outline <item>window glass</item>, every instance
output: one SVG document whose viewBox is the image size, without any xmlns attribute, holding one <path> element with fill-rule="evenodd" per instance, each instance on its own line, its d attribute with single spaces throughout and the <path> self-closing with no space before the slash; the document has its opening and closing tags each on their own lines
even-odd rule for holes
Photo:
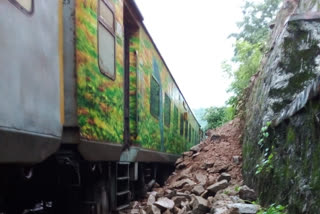
<svg viewBox="0 0 320 214">
<path fill-rule="evenodd" d="M 188 137 L 188 122 L 186 119 L 185 124 L 185 138 L 187 141 Z"/>
<path fill-rule="evenodd" d="M 115 78 L 115 69 L 114 64 L 115 56 L 114 49 L 115 41 L 113 35 L 109 33 L 107 29 L 101 24 L 99 24 L 99 33 L 98 38 L 99 36 L 99 42 L 98 46 L 99 50 L 99 62 L 100 68 L 104 74 L 105 74 L 111 78 Z"/>
<path fill-rule="evenodd" d="M 115 45 L 114 28 L 113 30 L 114 22 L 114 15 L 112 10 L 107 6 L 103 0 L 100 0 L 99 7 L 99 15 L 98 38 L 98 45 L 99 63 L 100 71 L 107 76 L 114 80 L 115 78 Z"/>
<path fill-rule="evenodd" d="M 170 125 L 171 109 L 171 102 L 170 97 L 166 94 L 165 95 L 164 113 L 164 121 L 165 125 L 169 127 Z"/>
<path fill-rule="evenodd" d="M 180 135 L 183 136 L 184 128 L 184 116 L 183 112 L 180 116 Z"/>
<path fill-rule="evenodd" d="M 191 125 L 189 123 L 189 142 L 191 142 Z"/>
<path fill-rule="evenodd" d="M 33 12 L 33 0 L 10 0 L 11 2 L 21 9 L 30 14 Z"/>
<path fill-rule="evenodd" d="M 114 16 L 112 10 L 102 1 L 100 4 L 99 14 L 100 16 L 100 21 L 101 21 L 114 32 Z"/>
<path fill-rule="evenodd" d="M 154 77 L 151 77 L 150 96 L 150 111 L 152 115 L 158 119 L 159 119 L 160 111 L 160 86 L 158 82 L 156 81 Z"/>
</svg>

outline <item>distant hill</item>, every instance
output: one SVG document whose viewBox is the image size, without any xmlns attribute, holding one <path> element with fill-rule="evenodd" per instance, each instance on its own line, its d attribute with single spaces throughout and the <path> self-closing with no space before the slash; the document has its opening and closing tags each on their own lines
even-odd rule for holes
<svg viewBox="0 0 320 214">
<path fill-rule="evenodd" d="M 202 119 L 204 114 L 205 114 L 205 110 L 207 109 L 204 108 L 201 108 L 197 109 L 192 109 L 192 110 L 200 124 L 202 129 L 206 127 L 207 123 L 206 121 Z"/>
</svg>

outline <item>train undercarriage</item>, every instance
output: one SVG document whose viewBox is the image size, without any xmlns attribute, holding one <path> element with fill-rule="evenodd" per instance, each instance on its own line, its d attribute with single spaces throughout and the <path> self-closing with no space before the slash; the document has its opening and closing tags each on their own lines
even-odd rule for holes
<svg viewBox="0 0 320 214">
<path fill-rule="evenodd" d="M 171 165 L 160 163 L 118 162 L 92 162 L 82 159 L 76 149 L 71 146 L 63 148 L 43 162 L 35 165 L 0 165 L 1 174 L 5 176 L 0 176 L 0 213 L 8 214 L 35 213 L 56 214 L 71 213 L 98 214 L 115 213 L 129 206 L 130 201 L 141 198 L 149 191 L 156 182 L 163 186 L 166 179 L 175 167 Z"/>
</svg>

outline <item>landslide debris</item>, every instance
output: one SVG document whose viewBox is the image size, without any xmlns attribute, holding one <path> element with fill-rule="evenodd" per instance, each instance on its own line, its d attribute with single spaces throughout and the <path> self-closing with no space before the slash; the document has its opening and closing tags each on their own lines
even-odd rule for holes
<svg viewBox="0 0 320 214">
<path fill-rule="evenodd" d="M 256 200 L 256 193 L 248 187 L 243 185 L 241 170 L 242 166 L 242 152 L 240 143 L 241 131 L 240 119 L 237 118 L 214 130 L 209 130 L 207 133 L 208 138 L 185 153 L 176 161 L 176 169 L 168 179 L 163 187 L 154 188 L 152 192 L 149 192 L 143 201 L 133 202 L 131 208 L 121 213 L 144 214 L 156 214 L 160 213 L 189 214 L 187 213 L 198 214 L 212 213 L 215 214 L 226 214 L 255 213 L 261 208 L 257 205 L 251 204 L 250 201 Z"/>
</svg>

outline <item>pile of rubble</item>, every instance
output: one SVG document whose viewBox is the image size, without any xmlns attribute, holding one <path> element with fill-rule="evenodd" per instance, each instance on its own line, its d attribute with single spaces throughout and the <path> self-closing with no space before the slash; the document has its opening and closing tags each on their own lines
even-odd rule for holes
<svg viewBox="0 0 320 214">
<path fill-rule="evenodd" d="M 204 214 L 208 213 L 219 214 L 227 214 L 256 213 L 261 207 L 250 203 L 258 198 L 254 191 L 243 184 L 241 172 L 242 162 L 241 163 L 240 126 L 240 120 L 236 119 L 217 129 L 208 131 L 208 138 L 204 141 L 190 149 L 190 151 L 183 153 L 182 157 L 177 160 L 175 172 L 169 177 L 165 185 L 161 187 L 154 188 L 153 191 L 148 193 L 148 197 L 144 200 L 139 202 L 133 202 L 130 210 L 128 210 L 124 213 L 141 214 L 167 214 L 171 213 L 178 214 Z"/>
</svg>

